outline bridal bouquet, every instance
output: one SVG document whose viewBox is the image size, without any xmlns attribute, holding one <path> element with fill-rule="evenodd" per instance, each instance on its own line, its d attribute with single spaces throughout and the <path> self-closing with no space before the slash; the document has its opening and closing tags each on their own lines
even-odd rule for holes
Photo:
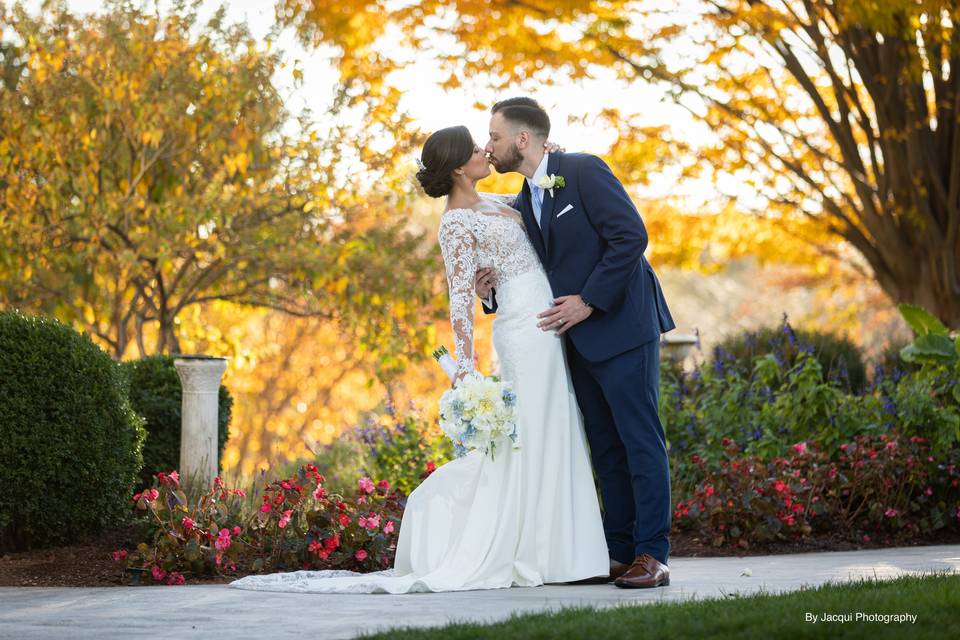
<svg viewBox="0 0 960 640">
<path fill-rule="evenodd" d="M 471 373 L 442 395 L 439 402 L 440 427 L 454 443 L 458 454 L 478 448 L 494 457 L 496 446 L 509 440 L 514 448 L 518 448 L 517 442 L 516 421 L 517 416 L 516 397 L 509 384 L 503 382 L 497 377 Z M 452 358 L 442 346 L 434 355 L 452 380 L 457 367 Z M 451 369 L 450 362 L 454 362 Z"/>
</svg>

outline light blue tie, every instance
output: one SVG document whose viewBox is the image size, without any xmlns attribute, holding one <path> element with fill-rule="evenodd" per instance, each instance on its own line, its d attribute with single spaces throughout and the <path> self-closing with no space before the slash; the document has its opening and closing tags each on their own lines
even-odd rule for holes
<svg viewBox="0 0 960 640">
<path fill-rule="evenodd" d="M 541 220 L 541 214 L 543 195 L 543 189 L 536 185 L 531 185 L 532 205 L 535 219 L 538 225 L 542 227 Z"/>
</svg>

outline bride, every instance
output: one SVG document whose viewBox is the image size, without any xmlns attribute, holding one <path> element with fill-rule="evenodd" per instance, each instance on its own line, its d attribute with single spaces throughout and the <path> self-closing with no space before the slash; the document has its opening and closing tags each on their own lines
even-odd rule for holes
<svg viewBox="0 0 960 640">
<path fill-rule="evenodd" d="M 449 287 L 450 313 L 458 363 L 457 382 L 474 370 L 473 341 L 474 277 L 479 268 L 493 268 L 498 306 L 492 332 L 503 380 L 511 383 L 517 396 L 519 449 L 505 447 L 493 458 L 477 450 L 440 467 L 410 494 L 400 527 L 394 570 L 363 574 L 345 571 L 307 571 L 247 576 L 231 583 L 231 587 L 256 590 L 325 593 L 397 593 L 501 588 L 583 580 L 607 575 L 610 566 L 582 421 L 565 359 L 563 342 L 556 334 L 538 329 L 537 313 L 552 305 L 553 294 L 536 252 L 529 242 L 519 213 L 505 204 L 514 197 L 479 194 L 474 185 L 491 172 L 483 150 L 475 144 L 466 126 L 439 129 L 426 140 L 417 177 L 427 195 L 448 198 L 438 233 Z"/>
</svg>

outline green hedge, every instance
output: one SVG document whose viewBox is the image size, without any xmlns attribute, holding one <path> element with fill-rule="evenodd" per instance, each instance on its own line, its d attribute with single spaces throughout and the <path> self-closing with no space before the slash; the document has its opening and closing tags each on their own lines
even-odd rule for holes
<svg viewBox="0 0 960 640">
<path fill-rule="evenodd" d="M 161 471 L 168 472 L 179 468 L 180 454 L 182 387 L 171 356 L 159 355 L 122 363 L 122 367 L 129 380 L 131 402 L 136 412 L 145 418 L 147 434 L 143 449 L 143 467 L 140 475 L 142 486 L 151 486 L 153 474 Z M 222 461 L 223 448 L 228 438 L 233 400 L 226 387 L 221 384 L 219 392 L 218 439 L 218 458 Z"/>
<path fill-rule="evenodd" d="M 54 320 L 27 316 L 15 311 L 0 312 L 0 498 L 0 550 L 19 550 L 73 541 L 126 521 L 131 511 L 130 496 L 142 464 L 141 449 L 145 433 L 142 422 L 130 405 L 124 376 L 115 362 L 86 336 Z"/>
</svg>

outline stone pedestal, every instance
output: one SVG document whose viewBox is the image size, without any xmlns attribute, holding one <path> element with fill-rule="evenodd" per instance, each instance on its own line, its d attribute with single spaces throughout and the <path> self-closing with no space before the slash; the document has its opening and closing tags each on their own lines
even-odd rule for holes
<svg viewBox="0 0 960 640">
<path fill-rule="evenodd" d="M 174 364 L 182 384 L 182 415 L 179 471 L 182 481 L 209 488 L 218 473 L 218 396 L 221 379 L 226 367 L 226 359 L 207 356 L 180 356 L 175 359 Z"/>
<path fill-rule="evenodd" d="M 682 363 L 690 353 L 694 346 L 698 344 L 699 340 L 698 336 L 689 334 L 677 334 L 669 333 L 662 336 L 660 343 L 661 358 L 668 359 L 676 363 Z"/>
</svg>

